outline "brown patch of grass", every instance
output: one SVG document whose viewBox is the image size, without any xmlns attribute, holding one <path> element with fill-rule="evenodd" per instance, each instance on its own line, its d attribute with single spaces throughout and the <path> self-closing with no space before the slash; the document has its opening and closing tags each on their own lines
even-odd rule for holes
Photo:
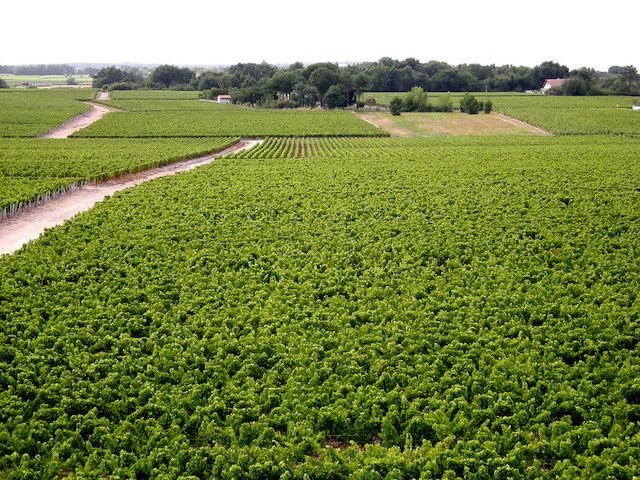
<svg viewBox="0 0 640 480">
<path fill-rule="evenodd" d="M 452 136 L 497 135 L 542 135 L 546 133 L 537 128 L 499 114 L 482 114 L 470 115 L 458 112 L 442 113 L 403 113 L 399 116 L 393 116 L 387 112 L 365 112 L 357 114 L 363 119 L 389 132 L 394 137 L 429 137 Z"/>
</svg>

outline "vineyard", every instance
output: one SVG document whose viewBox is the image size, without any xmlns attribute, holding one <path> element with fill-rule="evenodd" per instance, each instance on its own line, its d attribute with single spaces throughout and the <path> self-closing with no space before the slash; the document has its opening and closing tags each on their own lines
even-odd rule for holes
<svg viewBox="0 0 640 480">
<path fill-rule="evenodd" d="M 0 150 L 1 185 L 27 191 L 31 173 L 54 183 L 62 173 L 77 180 L 143 166 L 150 159 L 187 155 L 262 129 L 289 129 L 287 134 L 272 135 L 254 149 L 229 155 L 196 169 L 119 192 L 0 262 L 0 479 L 216 479 L 349 480 L 634 479 L 640 477 L 640 269 L 639 136 L 591 134 L 588 120 L 581 135 L 420 138 L 358 137 L 327 133 L 330 128 L 361 128 L 355 115 L 329 115 L 314 125 L 326 133 L 311 135 L 305 114 L 324 112 L 273 112 L 212 105 L 212 110 L 189 109 L 194 123 L 175 127 L 178 133 L 219 129 L 214 115 L 225 116 L 229 138 L 77 138 L 60 141 L 12 138 Z M 152 118 L 188 116 L 163 104 L 190 107 L 189 98 L 137 98 L 130 92 L 111 101 L 128 112 L 112 114 L 95 124 L 96 130 L 116 131 L 115 118 L 149 118 L 148 132 L 168 129 Z M 128 119 L 119 125 L 123 136 L 136 131 Z M 566 110 L 547 106 L 549 121 Z M 597 107 L 583 107 L 573 113 L 586 116 Z"/>
<path fill-rule="evenodd" d="M 597 134 L 620 135 L 640 135 L 640 116 L 631 109 L 632 99 L 628 97 L 558 97 L 534 96 L 532 97 L 499 97 L 495 99 L 494 105 L 496 110 L 560 135 L 590 135 Z"/>
<path fill-rule="evenodd" d="M 207 137 L 232 136 L 253 137 L 278 136 L 387 136 L 387 133 L 365 122 L 348 112 L 340 111 L 312 111 L 256 110 L 207 102 L 192 101 L 194 110 L 186 110 L 183 101 L 180 106 L 172 100 L 166 100 L 164 105 L 154 107 L 157 111 L 143 111 L 137 110 L 109 115 L 102 120 L 74 134 L 75 137 Z M 111 103 L 121 106 L 125 101 Z"/>
<path fill-rule="evenodd" d="M 86 181 L 102 180 L 187 158 L 195 158 L 211 152 L 219 151 L 237 142 L 239 137 L 222 137 L 213 139 L 80 139 L 48 140 L 19 138 L 4 139 L 0 147 L 0 212 L 6 213 L 17 206 L 35 203 L 55 192 L 64 191 L 70 186 Z"/>
<path fill-rule="evenodd" d="M 94 89 L 48 90 L 0 90 L 0 137 L 34 137 L 55 127 L 71 118 L 88 110 L 90 106 L 80 101 L 91 101 L 95 93 Z"/>
</svg>

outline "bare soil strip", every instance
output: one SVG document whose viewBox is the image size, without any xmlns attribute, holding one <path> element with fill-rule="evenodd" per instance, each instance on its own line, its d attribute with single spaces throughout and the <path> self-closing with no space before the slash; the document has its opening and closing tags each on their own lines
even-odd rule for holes
<svg viewBox="0 0 640 480">
<path fill-rule="evenodd" d="M 98 120 L 108 113 L 122 111 L 116 108 L 92 102 L 83 102 L 92 106 L 92 108 L 45 133 L 38 135 L 37 138 L 45 138 L 58 139 L 67 138 L 72 134 L 81 129 L 84 128 Z"/>
<path fill-rule="evenodd" d="M 245 139 L 222 151 L 194 159 L 182 161 L 132 174 L 127 174 L 114 179 L 94 184 L 88 184 L 83 188 L 61 196 L 42 205 L 22 212 L 15 216 L 0 222 L 0 255 L 13 253 L 30 241 L 38 238 L 46 229 L 55 227 L 79 213 L 89 209 L 98 202 L 120 190 L 134 186 L 152 179 L 174 174 L 179 172 L 186 171 L 211 162 L 217 157 L 253 147 L 262 141 L 258 139 Z"/>
</svg>

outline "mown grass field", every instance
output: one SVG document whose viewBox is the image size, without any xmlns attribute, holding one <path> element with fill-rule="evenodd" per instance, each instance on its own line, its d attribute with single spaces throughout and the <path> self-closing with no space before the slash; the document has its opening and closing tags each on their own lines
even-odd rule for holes
<svg viewBox="0 0 640 480">
<path fill-rule="evenodd" d="M 5 80 L 10 87 L 22 86 L 25 83 L 43 83 L 60 86 L 61 85 L 68 85 L 68 77 L 64 75 L 46 75 L 42 76 L 38 75 L 17 75 L 0 73 L 0 79 Z M 77 84 L 86 84 L 91 85 L 92 81 L 91 77 L 87 75 L 72 75 L 71 78 L 73 78 Z"/>
<path fill-rule="evenodd" d="M 405 112 L 398 116 L 393 116 L 388 112 L 359 112 L 358 116 L 391 133 L 392 136 L 401 137 L 431 137 L 454 136 L 501 135 L 517 136 L 524 135 L 544 135 L 545 133 L 531 127 L 496 114 L 485 115 L 487 114 L 470 115 L 458 112 L 431 112 L 427 113 Z"/>
<path fill-rule="evenodd" d="M 636 134 L 592 135 L 587 121 L 582 133 L 556 136 L 506 135 L 395 138 L 309 137 L 272 137 L 256 148 L 171 177 L 165 177 L 119 193 L 0 261 L 0 478 L 222 479 L 477 480 L 633 479 L 640 476 L 640 261 L 636 250 L 640 240 L 640 139 Z M 111 139 L 69 139 L 104 146 Z M 564 115 L 567 109 L 548 108 L 547 116 Z M 254 125 L 238 122 L 238 137 Z M 125 157 L 127 138 L 113 152 Z M 45 139 L 31 140 L 35 149 L 49 145 Z M 587 115 L 588 107 L 574 109 L 573 115 Z"/>
</svg>

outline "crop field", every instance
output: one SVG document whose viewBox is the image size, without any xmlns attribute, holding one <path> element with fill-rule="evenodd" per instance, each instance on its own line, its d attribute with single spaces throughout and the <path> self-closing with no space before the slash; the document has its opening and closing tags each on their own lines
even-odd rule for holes
<svg viewBox="0 0 640 480">
<path fill-rule="evenodd" d="M 216 104 L 212 106 L 212 102 L 193 99 L 144 99 L 122 99 L 102 101 L 100 103 L 120 109 L 127 112 L 165 112 L 169 111 L 178 112 L 207 111 L 212 112 L 213 107 L 218 109 L 221 114 L 225 108 L 232 108 L 236 109 L 240 107 L 226 107 L 222 105 Z"/>
<path fill-rule="evenodd" d="M 0 90 L 0 137 L 32 137 L 45 132 L 87 110 L 91 107 L 81 101 L 91 101 L 96 93 L 96 89 L 73 89 L 65 90 Z"/>
<path fill-rule="evenodd" d="M 223 149 L 239 141 L 237 137 L 221 137 L 212 139 L 89 139 L 5 139 L 0 145 L 0 187 L 0 211 L 8 209 L 13 205 L 35 201 L 48 194 L 80 181 L 102 180 L 187 158 L 193 158 Z"/>
<path fill-rule="evenodd" d="M 228 155 L 224 158 L 251 159 L 288 158 L 338 158 L 365 159 L 369 157 L 394 159 L 411 157 L 467 160 L 472 163 L 493 161 L 505 157 L 510 158 L 513 162 L 525 165 L 529 156 L 534 155 L 559 164 L 567 159 L 591 158 L 606 162 L 615 159 L 622 161 L 631 159 L 637 154 L 640 143 L 636 137 L 607 137 L 597 136 L 548 138 L 535 136 L 523 137 L 488 136 L 472 137 L 461 137 L 421 138 L 281 138 L 269 138 L 253 149 Z"/>
<path fill-rule="evenodd" d="M 548 156 L 549 149 L 498 145 L 477 147 L 469 140 L 466 146 L 444 142 L 421 148 L 395 142 L 396 156 L 348 152 L 330 159 L 221 160 L 209 166 L 121 193 L 0 263 L 3 284 L 0 317 L 4 323 L 2 436 L 19 455 L 4 457 L 3 471 L 42 472 L 43 478 L 73 471 L 76 476 L 236 478 L 390 478 L 554 478 L 631 477 L 638 472 L 640 361 L 638 357 L 638 257 L 637 150 L 604 159 L 565 147 L 566 155 Z M 385 145 L 395 139 L 365 139 Z"/>
<path fill-rule="evenodd" d="M 188 138 L 171 140 L 154 138 L 148 139 L 71 139 L 59 140 L 31 138 L 52 128 L 89 108 L 83 101 L 91 100 L 97 90 L 24 90 L 0 91 L 0 135 L 5 137 L 0 145 L 0 212 L 2 216 L 20 207 L 40 200 L 86 181 L 102 180 L 183 159 L 193 158 L 224 149 L 239 140 L 238 136 L 207 138 Z M 146 96 L 151 104 L 156 97 L 147 91 Z M 166 95 L 170 98 L 185 98 L 186 96 Z"/>
<path fill-rule="evenodd" d="M 115 100 L 197 100 L 199 92 L 195 91 L 182 91 L 160 90 L 116 90 L 111 92 L 111 97 Z"/>
<path fill-rule="evenodd" d="M 165 100 L 150 101 L 145 108 L 145 102 L 133 100 L 119 100 L 109 104 L 126 107 L 128 103 L 132 105 L 133 111 L 112 114 L 107 116 L 100 121 L 74 134 L 78 137 L 195 137 L 237 136 L 248 137 L 283 136 L 387 136 L 387 133 L 361 120 L 351 113 L 343 111 L 287 110 L 257 110 L 235 106 L 193 100 L 191 106 L 185 106 L 185 101 Z M 146 108 L 156 111 L 140 111 Z"/>
<path fill-rule="evenodd" d="M 605 134 L 618 135 L 625 134 L 640 135 L 640 115 L 631 109 L 632 101 L 631 97 L 559 97 L 535 96 L 522 98 L 514 97 L 498 97 L 493 102 L 496 110 L 547 130 L 559 135 L 578 135 Z"/>
<path fill-rule="evenodd" d="M 640 137 L 636 135 L 480 136 L 432 138 L 336 137 L 307 134 L 304 116 L 268 116 L 276 127 L 296 128 L 296 135 L 270 136 L 256 148 L 221 158 L 205 166 L 121 191 L 0 261 L 0 478 L 27 479 L 336 480 L 518 479 L 539 480 L 635 479 L 640 476 L 640 198 Z M 7 188 L 27 189 L 31 169 L 53 183 L 59 171 L 80 179 L 123 163 L 125 169 L 149 152 L 193 152 L 219 138 L 98 138 L 55 140 L 15 138 L 0 153 Z M 264 127 L 269 111 L 229 107 L 217 109 L 235 127 L 233 138 Z M 115 98 L 114 102 L 131 102 L 131 112 L 107 115 L 94 126 L 121 115 L 190 115 L 202 122 L 202 112 L 144 108 L 139 97 Z M 180 108 L 189 99 L 164 99 Z M 561 108 L 547 108 L 549 116 L 563 115 Z M 60 164 L 47 159 L 58 148 Z M 587 106 L 573 113 L 588 115 Z"/>
</svg>

